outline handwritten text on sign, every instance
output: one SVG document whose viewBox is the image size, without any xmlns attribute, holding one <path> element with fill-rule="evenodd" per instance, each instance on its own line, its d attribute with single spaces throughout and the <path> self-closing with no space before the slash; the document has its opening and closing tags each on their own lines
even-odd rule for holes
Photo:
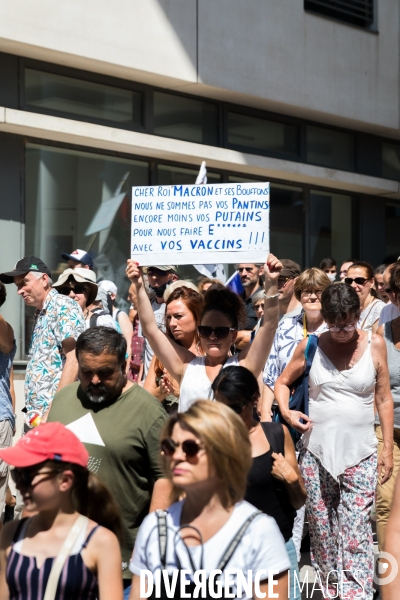
<svg viewBox="0 0 400 600">
<path fill-rule="evenodd" d="M 256 183 L 217 184 L 132 187 L 132 227 L 131 256 L 138 259 L 141 265 L 174 264 L 191 264 L 253 262 L 264 262 L 269 251 L 269 183 Z"/>
</svg>

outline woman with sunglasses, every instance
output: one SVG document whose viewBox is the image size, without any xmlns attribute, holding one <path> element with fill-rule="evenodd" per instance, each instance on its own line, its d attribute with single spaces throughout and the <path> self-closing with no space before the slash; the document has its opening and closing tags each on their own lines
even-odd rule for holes
<svg viewBox="0 0 400 600">
<path fill-rule="evenodd" d="M 80 598 L 87 600 L 122 599 L 121 556 L 118 539 L 121 535 L 122 528 L 119 511 L 108 489 L 87 468 L 89 455 L 84 446 L 73 433 L 59 423 L 44 423 L 33 429 L 20 439 L 14 447 L 0 450 L 0 457 L 15 468 L 11 473 L 28 511 L 35 513 L 32 517 L 7 523 L 2 531 L 0 546 L 0 600 L 42 600 L 46 597 L 53 600 Z"/>
<path fill-rule="evenodd" d="M 68 296 L 73 299 L 79 304 L 84 316 L 86 325 L 86 329 L 95 325 L 116 328 L 115 322 L 112 316 L 104 311 L 94 304 L 98 293 L 98 286 L 96 282 L 96 276 L 94 272 L 88 269 L 79 268 L 67 269 L 62 273 L 57 281 L 53 286 L 59 293 Z"/>
<path fill-rule="evenodd" d="M 202 355 L 202 351 L 197 327 L 200 320 L 204 302 L 202 294 L 195 289 L 191 289 L 192 283 L 178 280 L 169 286 L 164 293 L 164 298 L 167 294 L 166 305 L 166 336 L 197 356 Z M 176 410 L 180 392 L 178 383 L 169 374 L 157 357 L 153 356 L 143 387 L 162 402 L 167 411 Z M 170 292 L 172 285 L 174 289 Z"/>
<path fill-rule="evenodd" d="M 300 589 L 295 583 L 295 574 L 300 582 L 296 549 L 292 537 L 293 527 L 296 510 L 304 505 L 306 498 L 306 492 L 298 467 L 294 445 L 288 429 L 280 423 L 260 422 L 254 417 L 260 393 L 257 380 L 249 370 L 240 366 L 238 367 L 228 367 L 219 373 L 212 385 L 215 400 L 228 406 L 241 417 L 248 430 L 252 453 L 252 466 L 248 476 L 245 499 L 257 508 L 275 519 L 284 538 L 291 563 L 290 576 L 290 600 L 300 600 Z"/>
<path fill-rule="evenodd" d="M 384 301 L 380 300 L 374 287 L 374 274 L 372 266 L 368 263 L 364 262 L 354 262 L 349 268 L 346 276 L 344 280 L 346 284 L 351 285 L 359 297 L 361 311 L 358 323 L 357 328 L 367 332 L 376 333 L 379 325 L 379 320 L 380 314 L 385 305 Z"/>
<path fill-rule="evenodd" d="M 246 366 L 258 378 L 269 353 L 278 321 L 278 301 L 277 280 L 283 265 L 273 255 L 269 256 L 264 268 L 265 273 L 264 322 L 260 328 L 252 344 L 237 355 L 230 356 L 230 350 L 237 336 L 239 321 L 243 320 L 243 304 L 241 299 L 228 289 L 209 289 L 205 295 L 205 302 L 198 331 L 204 356 L 196 357 L 193 353 L 170 340 L 158 329 L 151 306 L 144 287 L 141 271 L 137 262 L 128 259 L 127 276 L 137 286 L 138 308 L 143 331 L 155 353 L 171 375 L 180 385 L 179 411 L 184 412 L 198 398 L 212 399 L 211 384 L 222 368 L 230 364 Z"/>
<path fill-rule="evenodd" d="M 306 366 L 305 353 L 307 341 L 303 340 L 297 347 L 289 364 L 275 383 L 275 396 L 283 416 L 288 423 L 304 435 L 300 441 L 300 469 L 307 492 L 306 506 L 309 522 L 312 566 L 319 572 L 325 597 L 334 596 L 337 585 L 343 585 L 348 597 L 372 598 L 374 558 L 370 516 L 377 479 L 382 485 L 391 477 L 393 466 L 393 401 L 391 395 L 385 343 L 380 336 L 357 329 L 360 312 L 360 301 L 357 292 L 350 285 L 329 285 L 321 295 L 322 314 L 329 330 L 321 334 L 309 376 L 309 416 L 289 409 L 290 386 L 303 374 Z M 377 442 L 374 431 L 374 398 L 378 409 L 383 435 L 383 449 L 377 461 Z"/>
<path fill-rule="evenodd" d="M 248 433 L 241 419 L 227 406 L 198 400 L 184 413 L 175 413 L 165 426 L 161 444 L 165 472 L 172 482 L 172 504 L 165 514 L 151 513 L 143 522 L 139 530 L 130 566 L 133 576 L 130 600 L 138 600 L 140 596 L 140 574 L 145 568 L 155 575 L 165 564 L 171 579 L 174 571 L 184 569 L 191 580 L 185 589 L 194 597 L 193 573 L 203 568 L 208 585 L 212 585 L 210 573 L 217 568 L 223 572 L 221 578 L 216 578 L 214 587 L 225 583 L 225 569 L 230 570 L 229 583 L 234 598 L 270 598 L 271 589 L 280 600 L 288 597 L 288 569 L 290 565 L 282 536 L 273 518 L 261 513 L 248 502 L 243 501 L 251 460 L 251 450 Z M 238 570 L 247 578 L 250 570 L 249 585 L 238 594 Z M 274 586 L 268 589 L 268 573 L 275 569 Z M 214 597 L 227 598 L 224 588 Z M 260 585 L 255 584 L 257 573 L 263 570 L 259 575 Z"/>
</svg>

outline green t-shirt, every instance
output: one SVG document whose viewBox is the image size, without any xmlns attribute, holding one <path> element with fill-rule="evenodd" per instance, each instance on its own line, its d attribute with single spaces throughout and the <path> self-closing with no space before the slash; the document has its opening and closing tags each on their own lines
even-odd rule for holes
<svg viewBox="0 0 400 600">
<path fill-rule="evenodd" d="M 55 395 L 48 420 L 53 422 L 57 421 L 67 426 L 84 444 L 89 453 L 88 469 L 94 473 L 108 486 L 121 510 L 124 528 L 124 544 L 122 550 L 122 569 L 124 578 L 130 578 L 131 574 L 128 567 L 138 529 L 149 509 L 151 495 L 155 480 L 164 476 L 160 466 L 160 448 L 159 444 L 160 432 L 168 416 L 160 403 L 150 394 L 135 383 L 115 401 L 100 403 L 93 403 L 85 396 L 78 382 L 67 386 Z"/>
</svg>

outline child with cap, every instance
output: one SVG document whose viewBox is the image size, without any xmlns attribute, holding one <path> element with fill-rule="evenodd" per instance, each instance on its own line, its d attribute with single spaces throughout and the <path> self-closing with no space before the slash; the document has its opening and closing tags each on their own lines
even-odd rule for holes
<svg viewBox="0 0 400 600">
<path fill-rule="evenodd" d="M 87 469 L 88 453 L 84 446 L 72 432 L 59 423 L 44 423 L 32 430 L 13 447 L 0 450 L 0 458 L 15 467 L 11 474 L 28 510 L 37 512 L 32 518 L 7 523 L 2 532 L 0 546 L 0 600 L 57 600 L 83 597 L 87 600 L 123 599 L 121 556 L 117 537 L 121 530 L 119 511 L 108 489 Z"/>
</svg>

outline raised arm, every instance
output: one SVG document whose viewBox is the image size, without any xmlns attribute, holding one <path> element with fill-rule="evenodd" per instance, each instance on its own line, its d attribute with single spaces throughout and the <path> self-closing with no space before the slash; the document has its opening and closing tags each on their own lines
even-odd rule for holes
<svg viewBox="0 0 400 600">
<path fill-rule="evenodd" d="M 379 483 L 383 484 L 391 477 L 393 468 L 393 441 L 394 419 L 394 405 L 390 387 L 390 380 L 387 361 L 387 355 L 386 344 L 383 338 L 377 335 L 373 335 L 371 343 L 371 352 L 376 372 L 375 403 L 378 411 L 383 437 L 383 449 L 378 459 L 378 473 Z"/>
<path fill-rule="evenodd" d="M 239 357 L 240 364 L 250 370 L 257 379 L 263 369 L 271 349 L 278 323 L 279 317 L 278 291 L 277 284 L 278 278 L 283 266 L 280 262 L 274 255 L 270 254 L 264 266 L 265 279 L 264 292 L 265 290 L 264 311 L 264 320 L 251 345 L 240 352 Z"/>
<path fill-rule="evenodd" d="M 311 426 L 311 422 L 309 417 L 301 412 L 289 410 L 290 386 L 304 373 L 306 365 L 305 352 L 309 338 L 305 338 L 296 348 L 291 360 L 275 383 L 274 390 L 275 398 L 279 406 L 282 415 L 286 422 L 290 424 L 295 429 L 301 433 L 304 433 L 309 430 Z M 302 424 L 299 419 L 303 419 L 306 423 Z"/>
<path fill-rule="evenodd" d="M 184 348 L 176 344 L 166 336 L 158 328 L 151 304 L 146 292 L 141 271 L 137 262 L 132 259 L 128 259 L 126 273 L 131 282 L 135 285 L 137 296 L 137 306 L 139 317 L 143 332 L 149 343 L 154 353 L 167 369 L 174 379 L 180 384 L 183 374 L 185 365 L 193 359 L 194 355 Z"/>
</svg>

